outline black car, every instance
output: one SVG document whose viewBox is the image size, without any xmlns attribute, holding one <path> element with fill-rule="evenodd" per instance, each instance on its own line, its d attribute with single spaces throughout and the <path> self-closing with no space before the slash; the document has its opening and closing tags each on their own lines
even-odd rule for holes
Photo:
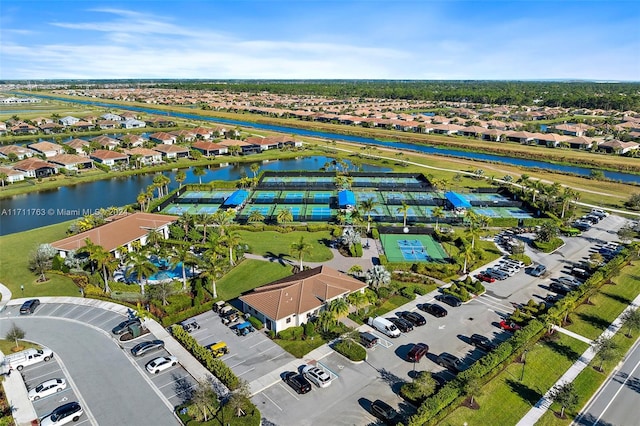
<svg viewBox="0 0 640 426">
<path fill-rule="evenodd" d="M 437 295 L 435 299 L 446 304 L 453 307 L 458 307 L 462 305 L 462 301 L 457 297 L 452 295 L 447 294 L 443 294 L 441 295 Z"/>
<path fill-rule="evenodd" d="M 436 363 L 444 367 L 453 372 L 458 372 L 462 371 L 462 361 L 457 357 L 449 353 L 445 352 L 437 357 Z"/>
<path fill-rule="evenodd" d="M 414 326 L 422 326 L 426 324 L 426 320 L 423 316 L 418 313 L 414 312 L 405 311 L 397 314 L 400 318 L 410 321 Z"/>
<path fill-rule="evenodd" d="M 401 332 L 406 333 L 412 331 L 414 327 L 413 328 L 413 323 L 405 319 L 401 318 L 393 317 L 388 317 L 390 318 L 385 318 L 388 320 L 396 326 Z"/>
<path fill-rule="evenodd" d="M 554 292 L 562 295 L 566 295 L 572 291 L 573 289 L 567 285 L 561 284 L 557 282 L 553 282 L 549 284 L 549 286 L 550 290 Z"/>
<path fill-rule="evenodd" d="M 370 333 L 366 332 L 361 332 L 360 335 L 360 343 L 366 348 L 371 348 L 375 346 L 378 342 L 379 341 L 378 337 Z"/>
<path fill-rule="evenodd" d="M 394 419 L 397 414 L 395 410 L 388 404 L 380 400 L 376 400 L 371 403 L 371 410 L 372 414 L 381 419 L 385 421 L 389 421 Z"/>
<path fill-rule="evenodd" d="M 138 318 L 134 318 L 132 319 L 128 319 L 120 323 L 115 327 L 112 329 L 112 333 L 118 335 L 122 334 L 126 332 L 127 332 L 129 326 L 134 325 L 141 325 L 141 320 Z"/>
<path fill-rule="evenodd" d="M 476 347 L 486 352 L 490 352 L 496 348 L 496 344 L 492 343 L 490 339 L 484 336 L 477 334 L 472 334 L 469 339 L 471 344 Z"/>
<path fill-rule="evenodd" d="M 436 304 L 432 304 L 424 303 L 426 304 L 422 304 L 418 305 L 418 308 L 425 312 L 426 312 L 436 317 L 444 317 L 448 314 L 447 310 L 440 305 Z"/>
<path fill-rule="evenodd" d="M 427 344 L 421 343 L 416 343 L 410 350 L 407 355 L 407 361 L 414 362 L 419 362 L 422 357 L 427 354 L 429 348 Z"/>
<path fill-rule="evenodd" d="M 40 303 L 39 299 L 31 299 L 26 301 L 22 304 L 22 305 L 20 309 L 20 314 L 32 314 L 39 305 Z"/>
<path fill-rule="evenodd" d="M 308 393 L 311 389 L 311 385 L 309 381 L 302 375 L 295 372 L 286 372 L 283 377 L 284 381 L 290 386 L 299 394 L 303 394 Z"/>
<path fill-rule="evenodd" d="M 138 344 L 134 346 L 131 350 L 132 355 L 137 356 L 142 356 L 147 353 L 151 351 L 160 350 L 164 348 L 164 342 L 161 340 L 154 340 L 150 341 L 145 341 Z"/>
</svg>

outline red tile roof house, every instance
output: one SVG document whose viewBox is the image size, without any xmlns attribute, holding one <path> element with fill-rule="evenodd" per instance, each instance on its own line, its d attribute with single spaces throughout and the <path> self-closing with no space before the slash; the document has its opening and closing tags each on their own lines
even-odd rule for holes
<svg viewBox="0 0 640 426">
<path fill-rule="evenodd" d="M 46 134 L 58 133 L 63 131 L 64 127 L 56 123 L 43 123 L 45 124 L 41 124 L 37 127 Z"/>
<path fill-rule="evenodd" d="M 101 246 L 107 251 L 113 253 L 115 257 L 119 258 L 118 248 L 126 247 L 130 252 L 133 248 L 132 244 L 138 240 L 142 246 L 146 245 L 148 233 L 152 230 L 158 230 L 166 239 L 168 235 L 168 226 L 179 218 L 174 216 L 137 212 L 131 214 L 121 215 L 109 218 L 106 224 L 67 238 L 51 243 L 53 247 L 59 251 L 60 256 L 64 258 L 72 250 L 76 251 L 84 247 L 87 238 L 93 243 Z"/>
<path fill-rule="evenodd" d="M 122 124 L 118 121 L 108 120 L 98 120 L 97 124 L 100 129 L 110 129 L 121 128 L 120 124 Z"/>
<path fill-rule="evenodd" d="M 108 150 L 96 150 L 90 154 L 90 158 L 100 163 L 113 168 L 113 166 L 124 163 L 127 164 L 129 163 L 129 156 L 126 154 Z"/>
<path fill-rule="evenodd" d="M 7 167 L 0 167 L 0 174 L 4 173 L 4 174 L 8 175 L 4 182 L 10 183 L 14 183 L 15 182 L 24 180 L 26 173 L 24 172 Z"/>
<path fill-rule="evenodd" d="M 9 131 L 10 130 L 13 134 L 19 135 L 17 134 L 35 134 L 39 131 L 36 127 L 26 123 L 20 122 L 10 127 Z"/>
<path fill-rule="evenodd" d="M 192 131 L 188 130 L 178 130 L 170 132 L 169 133 L 169 134 L 175 136 L 177 141 L 181 139 L 185 142 L 190 142 L 196 139 L 196 133 Z"/>
<path fill-rule="evenodd" d="M 205 156 L 210 156 L 226 154 L 228 153 L 228 148 L 225 146 L 219 144 L 206 141 L 197 141 L 192 144 L 192 148 L 200 152 Z"/>
<path fill-rule="evenodd" d="M 498 141 L 498 142 L 502 140 L 504 135 L 506 132 L 495 128 L 493 129 L 487 129 L 483 131 L 481 135 L 481 139 L 487 141 Z"/>
<path fill-rule="evenodd" d="M 134 134 L 128 134 L 118 137 L 118 138 L 122 143 L 123 146 L 127 146 L 132 148 L 139 147 L 143 146 L 145 141 L 147 140 L 142 137 L 142 136 Z"/>
<path fill-rule="evenodd" d="M 9 145 L 5 146 L 0 146 L 0 158 L 8 158 L 11 153 L 15 154 L 20 161 L 25 158 L 29 158 L 33 156 L 39 154 L 35 151 L 30 149 L 23 146 L 17 145 Z"/>
<path fill-rule="evenodd" d="M 228 148 L 232 146 L 236 146 L 240 147 L 241 153 L 243 155 L 255 153 L 262 151 L 259 145 L 246 142 L 241 140 L 229 139 L 221 139 L 218 143 Z M 231 150 L 228 151 L 231 152 Z"/>
<path fill-rule="evenodd" d="M 279 149 L 279 141 L 266 137 L 262 137 L 256 136 L 254 137 L 247 137 L 244 142 L 255 145 L 259 145 L 261 151 L 272 149 Z"/>
<path fill-rule="evenodd" d="M 534 141 L 535 137 L 534 133 L 523 131 L 509 131 L 504 134 L 507 141 L 518 142 L 518 143 L 527 144 Z"/>
<path fill-rule="evenodd" d="M 176 143 L 177 137 L 168 133 L 164 132 L 159 132 L 149 135 L 149 139 L 153 142 L 163 144 L 172 144 Z"/>
<path fill-rule="evenodd" d="M 574 124 L 576 125 L 568 124 L 560 124 L 553 127 L 557 130 L 562 132 L 563 134 L 571 136 L 583 136 L 587 130 L 595 128 L 589 125 L 581 124 Z"/>
<path fill-rule="evenodd" d="M 177 145 L 159 144 L 152 149 L 161 153 L 163 158 L 170 159 L 181 158 L 185 158 L 189 156 L 189 148 L 184 147 Z"/>
<path fill-rule="evenodd" d="M 560 135 L 553 133 L 547 133 L 543 134 L 539 133 L 535 133 L 535 143 L 538 145 L 543 145 L 549 147 L 557 147 L 563 143 L 572 138 L 566 135 Z"/>
<path fill-rule="evenodd" d="M 55 156 L 47 159 L 51 163 L 57 165 L 67 170 L 75 170 L 88 169 L 93 168 L 93 161 L 83 156 L 72 154 L 60 154 Z"/>
<path fill-rule="evenodd" d="M 28 147 L 33 150 L 48 157 L 53 157 L 53 156 L 65 153 L 64 147 L 61 145 L 46 141 L 36 143 L 30 144 L 29 143 Z"/>
<path fill-rule="evenodd" d="M 464 136 L 471 137 L 475 137 L 477 138 L 482 136 L 488 129 L 483 127 L 477 126 L 467 126 L 458 133 L 460 133 Z"/>
<path fill-rule="evenodd" d="M 37 158 L 28 158 L 14 164 L 12 167 L 14 169 L 25 173 L 26 177 L 39 178 L 47 177 L 57 173 L 58 171 L 55 165 Z"/>
<path fill-rule="evenodd" d="M 436 134 L 440 134 L 451 135 L 456 134 L 466 128 L 463 128 L 465 127 L 454 124 L 435 124 L 431 127 L 433 127 L 433 133 Z"/>
<path fill-rule="evenodd" d="M 66 145 L 74 149 L 75 150 L 77 155 L 88 157 L 88 153 L 84 150 L 84 147 L 87 147 L 91 145 L 88 141 L 81 139 L 73 139 L 73 140 L 66 142 Z"/>
<path fill-rule="evenodd" d="M 97 143 L 103 148 L 110 150 L 112 150 L 120 146 L 120 141 L 116 139 L 109 137 L 105 135 L 101 135 L 91 139 L 90 138 L 90 142 L 94 142 Z"/>
<path fill-rule="evenodd" d="M 336 299 L 346 297 L 350 294 L 358 291 L 363 292 L 367 284 L 324 265 L 311 269 L 305 270 L 299 273 L 257 288 L 239 297 L 243 304 L 243 311 L 249 313 L 262 321 L 268 329 L 277 333 L 292 326 L 299 326 L 318 316 L 321 311 L 325 310 L 330 302 Z"/>
<path fill-rule="evenodd" d="M 139 162 L 145 165 L 156 164 L 163 162 L 162 157 L 162 153 L 148 148 L 137 147 L 132 149 L 125 149 L 124 152 L 130 156 L 139 155 L 140 157 Z"/>
<path fill-rule="evenodd" d="M 569 139 L 565 141 L 569 146 L 569 147 L 573 149 L 577 149 L 588 150 L 592 148 L 595 143 L 597 147 L 597 142 L 594 138 L 580 137 L 575 137 Z"/>
<path fill-rule="evenodd" d="M 625 142 L 618 140 L 613 139 L 600 144 L 597 150 L 603 151 L 608 153 L 623 154 L 634 149 L 638 149 L 640 146 L 637 142 Z"/>
<path fill-rule="evenodd" d="M 79 121 L 71 126 L 73 130 L 78 131 L 89 130 L 95 127 L 94 124 L 84 121 Z"/>
</svg>

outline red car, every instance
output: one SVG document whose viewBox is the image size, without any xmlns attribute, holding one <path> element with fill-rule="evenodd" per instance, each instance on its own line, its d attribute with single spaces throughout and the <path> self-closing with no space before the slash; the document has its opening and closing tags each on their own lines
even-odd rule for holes
<svg viewBox="0 0 640 426">
<path fill-rule="evenodd" d="M 499 323 L 501 329 L 511 332 L 514 332 L 522 328 L 522 327 L 517 324 L 513 322 L 508 322 L 504 320 Z"/>
<path fill-rule="evenodd" d="M 491 283 L 495 282 L 495 278 L 494 278 L 489 275 L 482 273 L 480 273 L 476 275 L 476 277 L 477 279 L 484 282 Z"/>
</svg>

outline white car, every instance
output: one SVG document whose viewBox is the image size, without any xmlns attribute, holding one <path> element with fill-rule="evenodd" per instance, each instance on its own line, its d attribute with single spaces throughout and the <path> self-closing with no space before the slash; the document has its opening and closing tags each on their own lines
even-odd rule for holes
<svg viewBox="0 0 640 426">
<path fill-rule="evenodd" d="M 40 424 L 42 426 L 58 426 L 67 424 L 71 422 L 77 422 L 83 414 L 83 410 L 78 402 L 70 402 L 58 407 L 52 411 L 52 413 L 41 419 Z"/>
<path fill-rule="evenodd" d="M 153 374 L 157 374 L 170 368 L 177 365 L 178 361 L 175 356 L 165 356 L 159 357 L 154 359 L 148 363 L 147 363 L 145 367 L 148 372 Z"/>
<path fill-rule="evenodd" d="M 325 388 L 329 386 L 331 382 L 331 377 L 326 371 L 312 365 L 308 365 L 303 368 L 303 373 L 306 378 L 317 386 L 321 388 Z"/>
<path fill-rule="evenodd" d="M 39 384 L 34 388 L 29 391 L 28 396 L 31 401 L 34 401 L 39 399 L 56 393 L 66 389 L 67 385 L 66 380 L 58 378 L 49 380 L 48 380 Z"/>
</svg>

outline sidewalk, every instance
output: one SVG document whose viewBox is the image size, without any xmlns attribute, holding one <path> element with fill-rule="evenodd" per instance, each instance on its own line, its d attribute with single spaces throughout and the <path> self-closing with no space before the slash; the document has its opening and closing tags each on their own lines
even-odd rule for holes
<svg viewBox="0 0 640 426">
<path fill-rule="evenodd" d="M 567 383 L 573 382 L 580 372 L 582 372 L 594 358 L 596 353 L 591 345 L 580 357 L 544 395 L 515 426 L 533 426 L 545 413 L 550 407 L 552 403 L 550 396 L 553 387 Z M 640 294 L 631 303 L 610 325 L 600 336 L 607 338 L 613 336 L 622 326 L 622 316 L 629 310 L 637 309 L 640 304 Z M 564 332 L 568 330 L 561 329 L 560 332 Z M 580 336 L 583 341 L 584 337 Z"/>
</svg>

